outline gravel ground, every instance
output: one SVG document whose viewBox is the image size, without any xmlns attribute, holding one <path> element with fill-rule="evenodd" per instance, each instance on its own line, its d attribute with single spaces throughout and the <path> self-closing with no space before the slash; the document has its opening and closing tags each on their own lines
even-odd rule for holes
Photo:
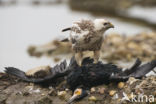
<svg viewBox="0 0 156 104">
<path fill-rule="evenodd" d="M 156 76 L 148 76 L 148 77 L 140 79 L 129 78 L 128 82 L 112 83 L 108 85 L 102 85 L 95 87 L 91 88 L 89 96 L 88 96 L 81 100 L 77 102 L 74 103 L 77 104 L 109 104 L 107 103 L 114 104 L 134 104 L 138 102 L 142 104 L 147 104 L 147 102 L 151 102 L 152 104 L 156 104 Z M 13 76 L 8 75 L 4 73 L 0 73 L 0 104 L 66 104 L 68 100 L 72 95 L 72 92 L 68 89 L 62 90 L 62 86 L 64 85 L 64 81 L 58 85 L 54 87 L 53 86 L 45 87 L 31 83 L 24 82 L 18 79 Z M 137 97 L 141 96 L 139 95 L 144 95 L 143 99 Z M 129 100 L 129 101 L 122 98 L 126 96 Z M 135 96 L 134 100 L 131 96 Z"/>
</svg>

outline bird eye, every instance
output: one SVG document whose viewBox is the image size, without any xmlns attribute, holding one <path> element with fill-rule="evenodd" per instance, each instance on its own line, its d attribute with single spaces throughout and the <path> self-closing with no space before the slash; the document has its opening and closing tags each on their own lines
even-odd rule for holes
<svg viewBox="0 0 156 104">
<path fill-rule="evenodd" d="M 109 23 L 104 23 L 104 25 L 107 25 Z"/>
</svg>

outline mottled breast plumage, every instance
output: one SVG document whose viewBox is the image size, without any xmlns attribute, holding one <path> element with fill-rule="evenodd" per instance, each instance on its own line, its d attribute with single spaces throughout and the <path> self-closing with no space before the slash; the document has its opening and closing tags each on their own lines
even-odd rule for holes
<svg viewBox="0 0 156 104">
<path fill-rule="evenodd" d="M 80 21 L 74 22 L 72 26 L 70 35 L 70 39 L 73 45 L 73 50 L 77 52 L 82 51 L 91 50 L 89 51 L 99 50 L 101 46 L 103 38 L 103 37 L 100 36 L 99 38 L 98 34 L 96 30 L 95 32 L 94 25 L 93 21 L 89 20 L 82 20 Z"/>
</svg>

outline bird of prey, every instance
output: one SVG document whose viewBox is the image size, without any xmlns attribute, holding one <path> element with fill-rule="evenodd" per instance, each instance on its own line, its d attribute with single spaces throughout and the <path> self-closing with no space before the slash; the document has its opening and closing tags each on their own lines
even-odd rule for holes
<svg viewBox="0 0 156 104">
<path fill-rule="evenodd" d="M 80 67 L 83 57 L 83 52 L 86 51 L 93 51 L 94 53 L 94 57 L 93 55 L 94 61 L 94 63 L 97 63 L 100 56 L 100 49 L 102 45 L 102 43 L 104 39 L 103 35 L 105 31 L 109 29 L 110 28 L 114 28 L 113 24 L 110 22 L 104 19 L 87 20 L 82 19 L 82 20 L 74 22 L 71 27 L 63 29 L 62 32 L 71 30 L 70 31 L 70 35 L 69 39 L 65 39 L 61 41 L 65 41 L 69 40 L 72 44 L 72 48 L 75 54 L 75 57 L 77 62 Z"/>
</svg>

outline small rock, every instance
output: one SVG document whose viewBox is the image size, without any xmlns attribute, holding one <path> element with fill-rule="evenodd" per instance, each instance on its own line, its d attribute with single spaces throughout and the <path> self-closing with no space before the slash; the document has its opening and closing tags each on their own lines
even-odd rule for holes
<svg viewBox="0 0 156 104">
<path fill-rule="evenodd" d="M 45 96 L 45 94 L 43 93 L 40 95 Z"/>
<path fill-rule="evenodd" d="M 35 89 L 37 90 L 33 90 L 34 93 L 40 93 L 40 89 Z"/>
<path fill-rule="evenodd" d="M 24 88 L 26 92 L 27 91 L 30 93 L 32 93 L 33 87 L 34 86 L 27 86 Z"/>
<path fill-rule="evenodd" d="M 51 86 L 49 86 L 50 91 L 52 89 L 54 88 Z"/>
<path fill-rule="evenodd" d="M 133 78 L 135 77 L 130 77 L 127 82 L 128 83 L 131 85 L 132 84 L 138 80 L 138 79 Z"/>
<path fill-rule="evenodd" d="M 56 94 L 60 97 L 64 97 L 67 93 L 66 91 L 60 91 Z"/>
<path fill-rule="evenodd" d="M 117 92 L 115 90 L 111 90 L 109 93 L 110 96 L 112 96 Z"/>
<path fill-rule="evenodd" d="M 91 93 L 94 93 L 96 91 L 95 87 L 93 87 L 90 89 Z"/>
<path fill-rule="evenodd" d="M 55 59 L 54 57 L 54 62 L 59 62 L 61 59 L 57 57 Z"/>
<path fill-rule="evenodd" d="M 33 87 L 29 89 L 29 92 L 32 92 L 33 91 Z"/>
<path fill-rule="evenodd" d="M 98 91 L 100 94 L 104 94 L 105 90 L 105 88 L 99 88 Z"/>
<path fill-rule="evenodd" d="M 52 104 L 53 102 L 50 98 L 46 97 L 45 97 L 41 99 L 36 103 L 34 104 Z"/>
<path fill-rule="evenodd" d="M 156 96 L 156 91 L 154 91 L 154 96 Z"/>
<path fill-rule="evenodd" d="M 34 83 L 31 83 L 28 85 L 33 86 L 34 86 Z"/>
<path fill-rule="evenodd" d="M 25 89 L 28 90 L 33 89 L 33 86 L 26 86 Z"/>
<path fill-rule="evenodd" d="M 113 97 L 113 99 L 118 99 L 119 97 L 118 93 L 117 95 L 116 93 Z"/>
<path fill-rule="evenodd" d="M 24 91 L 23 96 L 27 96 L 31 93 L 28 92 L 25 92 Z"/>
<path fill-rule="evenodd" d="M 22 93 L 23 92 L 19 91 L 15 94 L 18 95 L 22 95 Z"/>
<path fill-rule="evenodd" d="M 67 89 L 66 87 L 65 91 L 69 91 L 68 87 Z"/>
<path fill-rule="evenodd" d="M 93 101 L 97 101 L 97 98 L 94 96 L 92 96 L 88 98 L 90 99 L 88 100 Z"/>
<path fill-rule="evenodd" d="M 53 89 L 51 89 L 48 94 L 48 95 L 52 96 L 56 96 L 57 94 L 55 90 Z"/>
<path fill-rule="evenodd" d="M 118 88 L 122 89 L 124 86 L 125 85 L 124 82 L 119 82 L 118 84 Z"/>
</svg>

